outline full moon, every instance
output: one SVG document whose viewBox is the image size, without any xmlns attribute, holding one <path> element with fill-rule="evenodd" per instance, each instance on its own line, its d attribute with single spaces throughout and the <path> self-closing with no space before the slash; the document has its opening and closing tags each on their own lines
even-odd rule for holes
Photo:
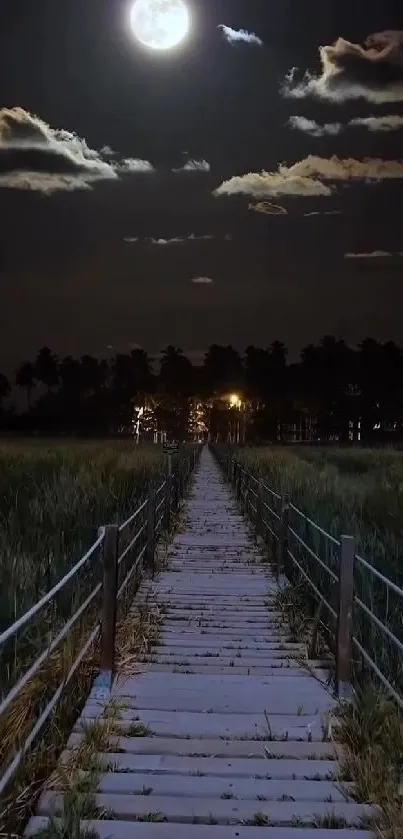
<svg viewBox="0 0 403 839">
<path fill-rule="evenodd" d="M 131 24 L 135 35 L 142 44 L 155 50 L 168 50 L 179 44 L 188 33 L 190 21 L 188 8 L 183 0 L 136 0 L 131 13 Z"/>
</svg>

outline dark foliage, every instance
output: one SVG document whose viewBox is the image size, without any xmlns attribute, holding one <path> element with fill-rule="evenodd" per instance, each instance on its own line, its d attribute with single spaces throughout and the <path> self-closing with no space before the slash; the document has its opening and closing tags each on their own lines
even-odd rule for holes
<svg viewBox="0 0 403 839">
<path fill-rule="evenodd" d="M 167 432 L 169 436 L 185 439 L 192 433 L 189 419 L 192 406 L 197 402 L 203 406 L 206 423 L 214 439 L 227 439 L 235 411 L 242 414 L 242 432 L 239 439 L 248 441 L 333 440 L 361 440 L 367 443 L 401 440 L 403 428 L 403 350 L 391 341 L 383 344 L 367 337 L 356 350 L 351 348 L 342 340 L 326 335 L 317 346 L 310 345 L 302 349 L 298 363 L 287 363 L 287 348 L 277 340 L 266 349 L 249 346 L 243 356 L 231 346 L 212 345 L 207 352 L 202 366 L 195 368 L 180 348 L 169 345 L 162 353 L 158 370 L 153 370 L 148 354 L 140 348 L 128 354 L 117 354 L 113 360 L 99 360 L 87 354 L 77 360 L 69 356 L 59 360 L 48 347 L 41 347 L 34 362 L 23 362 L 16 372 L 15 385 L 26 392 L 26 411 L 20 412 L 9 406 L 11 386 L 6 377 L 0 375 L 0 391 L 1 423 L 4 430 L 24 433 L 98 435 L 132 432 L 135 406 L 150 405 L 159 429 Z M 232 393 L 241 394 L 243 402 L 242 412 L 237 405 L 230 410 L 228 396 Z"/>
</svg>

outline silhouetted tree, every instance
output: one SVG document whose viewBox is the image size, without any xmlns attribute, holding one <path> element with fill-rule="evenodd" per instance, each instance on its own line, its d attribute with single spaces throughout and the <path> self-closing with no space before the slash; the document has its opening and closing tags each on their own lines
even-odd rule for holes
<svg viewBox="0 0 403 839">
<path fill-rule="evenodd" d="M 214 344 L 209 347 L 205 356 L 204 365 L 206 387 L 210 393 L 224 393 L 237 392 L 243 389 L 244 381 L 244 373 L 242 361 L 240 354 L 230 345 L 225 347 Z"/>
<path fill-rule="evenodd" d="M 157 376 L 153 375 L 147 353 L 139 348 L 128 354 L 119 354 L 109 362 L 85 354 L 78 360 L 69 355 L 60 362 L 47 346 L 39 350 L 35 362 L 26 361 L 17 369 L 15 383 L 27 392 L 27 412 L 23 417 L 7 412 L 7 421 L 19 428 L 87 434 L 132 430 L 136 408 L 152 404 L 159 430 L 173 438 L 186 439 L 189 433 L 190 408 L 194 400 L 203 400 L 205 412 L 210 418 L 210 432 L 218 439 L 242 437 L 246 418 L 247 440 L 336 440 L 359 439 L 369 442 L 383 439 L 396 440 L 403 435 L 403 351 L 393 341 L 382 343 L 366 337 L 356 350 L 350 347 L 341 339 L 327 334 L 318 344 L 303 347 L 299 361 L 288 364 L 286 347 L 279 341 L 273 341 L 267 349 L 248 346 L 243 357 L 231 346 L 212 345 L 207 352 L 202 367 L 194 367 L 181 349 L 169 344 L 162 352 L 160 371 Z M 31 396 L 35 381 L 43 384 L 46 389 L 33 406 Z M 0 380 L 0 405 L 10 393 L 8 381 L 3 376 Z M 236 402 L 231 406 L 230 394 L 240 394 L 244 406 L 239 416 Z M 242 435 L 233 432 L 242 427 Z"/>
<path fill-rule="evenodd" d="M 4 375 L 0 373 L 0 406 L 1 408 L 4 401 L 11 391 L 11 387 L 8 378 Z"/>
<path fill-rule="evenodd" d="M 182 349 L 169 345 L 162 351 L 161 359 L 159 381 L 160 386 L 163 392 L 179 397 L 189 397 L 192 395 L 193 383 L 193 368 L 191 363 L 188 358 L 184 355 Z"/>
<path fill-rule="evenodd" d="M 45 385 L 49 392 L 58 385 L 59 381 L 58 361 L 57 356 L 53 354 L 51 350 L 47 347 L 44 347 L 39 350 L 35 363 L 35 376 L 37 380 Z"/>
<path fill-rule="evenodd" d="M 30 362 L 25 362 L 20 365 L 16 372 L 15 380 L 15 384 L 26 391 L 27 405 L 28 412 L 31 410 L 32 396 L 32 391 L 35 386 L 35 366 Z"/>
</svg>

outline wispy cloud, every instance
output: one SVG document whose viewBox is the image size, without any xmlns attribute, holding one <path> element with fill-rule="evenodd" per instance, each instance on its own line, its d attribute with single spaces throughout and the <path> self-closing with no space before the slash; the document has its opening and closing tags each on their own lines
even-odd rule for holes
<svg viewBox="0 0 403 839">
<path fill-rule="evenodd" d="M 225 25 L 221 24 L 217 27 L 222 30 L 225 38 L 230 44 L 234 44 L 240 42 L 246 43 L 259 46 L 263 46 L 263 40 L 255 34 L 242 29 L 241 30 L 237 30 Z"/>
<path fill-rule="evenodd" d="M 185 244 L 192 242 L 212 240 L 218 238 L 211 234 L 201 235 L 191 234 L 187 236 L 180 236 L 169 238 L 162 238 L 148 237 L 142 240 L 138 237 L 125 237 L 124 241 L 128 243 L 136 243 L 142 241 L 159 246 L 165 246 Z M 228 235 L 223 238 L 228 238 Z"/>
<path fill-rule="evenodd" d="M 174 237 L 169 239 L 159 238 L 160 239 L 150 238 L 148 241 L 153 244 L 160 245 L 171 245 L 180 244 L 197 241 L 209 240 L 214 239 L 214 236 L 209 234 L 207 235 L 200 235 L 190 234 L 189 236 L 183 237 Z"/>
<path fill-rule="evenodd" d="M 390 257 L 394 255 L 390 252 L 380 250 L 376 250 L 371 252 L 364 252 L 360 253 L 348 252 L 344 254 L 344 258 L 349 259 L 366 259 L 379 258 Z"/>
<path fill-rule="evenodd" d="M 152 165 L 147 161 L 128 159 L 117 160 L 112 163 L 104 159 L 105 152 L 93 150 L 87 145 L 86 141 L 70 131 L 52 128 L 40 118 L 19 107 L 0 109 L 0 187 L 38 191 L 47 194 L 51 194 L 56 191 L 87 190 L 92 188 L 92 184 L 97 181 L 118 179 L 120 175 L 154 171 Z"/>
<path fill-rule="evenodd" d="M 340 123 L 326 123 L 321 125 L 314 120 L 307 119 L 303 116 L 294 115 L 289 118 L 288 125 L 293 129 L 299 130 L 308 134 L 314 137 L 322 137 L 328 135 L 336 135 L 343 130 L 343 125 Z"/>
<path fill-rule="evenodd" d="M 306 217 L 323 216 L 329 216 L 342 214 L 340 210 L 329 210 L 327 211 L 313 211 L 302 214 Z"/>
<path fill-rule="evenodd" d="M 172 171 L 176 173 L 183 172 L 209 172 L 211 167 L 209 163 L 204 159 L 199 161 L 194 159 L 191 159 L 181 167 L 177 168 L 173 168 Z"/>
<path fill-rule="evenodd" d="M 253 211 L 271 215 L 287 215 L 288 213 L 287 209 L 279 205 L 276 205 L 265 201 L 261 201 L 255 204 L 249 203 L 248 209 Z"/>
<path fill-rule="evenodd" d="M 307 71 L 301 80 L 297 80 L 297 68 L 293 68 L 286 77 L 282 90 L 284 95 L 296 98 L 311 96 L 337 103 L 353 99 L 363 98 L 376 104 L 403 101 L 403 31 L 388 30 L 368 36 L 363 46 L 340 38 L 332 45 L 319 48 L 322 69 L 320 75 Z"/>
<path fill-rule="evenodd" d="M 209 285 L 213 284 L 213 280 L 211 278 L 203 276 L 198 276 L 200 277 L 195 277 L 191 279 L 192 284 L 203 285 Z"/>
<path fill-rule="evenodd" d="M 397 115 L 386 115 L 384 116 L 371 116 L 363 118 L 355 118 L 350 120 L 349 125 L 361 127 L 373 132 L 386 132 L 395 131 L 403 128 L 403 116 Z"/>
</svg>

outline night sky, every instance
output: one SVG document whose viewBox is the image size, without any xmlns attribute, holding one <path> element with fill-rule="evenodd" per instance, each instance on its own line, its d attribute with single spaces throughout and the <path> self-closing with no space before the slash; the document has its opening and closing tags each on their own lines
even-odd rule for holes
<svg viewBox="0 0 403 839">
<path fill-rule="evenodd" d="M 355 343 L 367 335 L 403 343 L 403 38 L 402 2 L 363 0 L 186 0 L 193 18 L 189 38 L 171 52 L 148 51 L 137 42 L 129 25 L 130 1 L 114 0 L 0 0 L 0 218 L 0 367 L 5 371 L 47 344 L 60 355 L 89 353 L 103 356 L 139 345 L 154 353 L 173 342 L 196 358 L 211 342 L 268 346 L 274 339 L 284 340 L 292 354 L 327 332 Z M 256 35 L 259 40 L 231 42 L 220 24 Z M 319 47 L 329 47 L 343 37 L 335 49 L 319 53 Z M 389 32 L 364 44 L 369 35 Z"/>
</svg>

